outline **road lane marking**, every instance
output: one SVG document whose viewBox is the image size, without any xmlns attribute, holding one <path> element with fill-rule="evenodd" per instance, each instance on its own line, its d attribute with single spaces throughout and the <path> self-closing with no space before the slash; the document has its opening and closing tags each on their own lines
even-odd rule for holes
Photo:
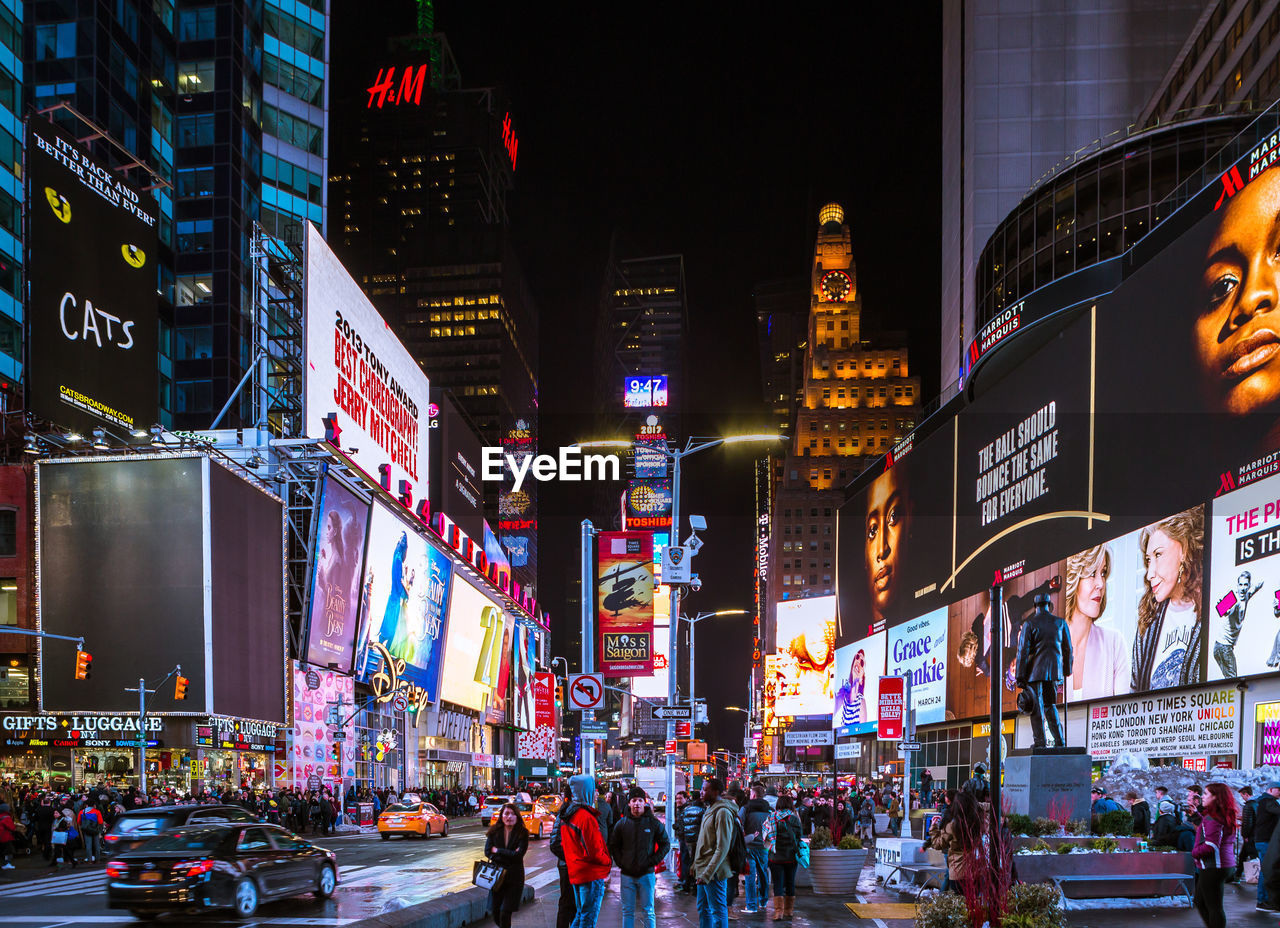
<svg viewBox="0 0 1280 928">
<path fill-rule="evenodd" d="M 558 872 L 552 870 L 537 875 L 531 879 L 527 880 L 528 885 L 536 889 L 540 889 L 545 886 L 558 881 Z"/>
</svg>

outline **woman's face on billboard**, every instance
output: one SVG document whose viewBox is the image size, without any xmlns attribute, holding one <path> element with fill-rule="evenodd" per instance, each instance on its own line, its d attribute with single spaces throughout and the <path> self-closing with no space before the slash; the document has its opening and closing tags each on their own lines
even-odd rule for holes
<svg viewBox="0 0 1280 928">
<path fill-rule="evenodd" d="M 1262 411 L 1280 401 L 1280 317 L 1276 316 L 1280 276 L 1280 169 L 1268 169 L 1227 202 L 1216 233 L 1207 248 L 1197 296 L 1193 343 L 1203 394 L 1213 409 L 1237 416 Z"/>
<path fill-rule="evenodd" d="M 891 468 L 873 482 L 868 492 L 865 540 L 865 567 L 875 620 L 882 620 L 899 595 L 903 566 L 902 547 L 909 530 L 909 505 L 904 488 L 899 485 L 898 472 Z"/>
</svg>

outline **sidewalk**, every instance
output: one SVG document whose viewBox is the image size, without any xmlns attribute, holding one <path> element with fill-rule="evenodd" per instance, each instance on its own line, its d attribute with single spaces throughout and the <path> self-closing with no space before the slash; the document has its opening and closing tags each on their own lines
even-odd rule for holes
<svg viewBox="0 0 1280 928">
<path fill-rule="evenodd" d="M 858 898 L 816 895 L 809 889 L 798 889 L 792 920 L 777 923 L 802 928 L 837 925 L 858 928 L 902 928 L 914 920 L 915 907 L 895 892 L 884 892 L 875 881 L 874 865 L 867 865 L 858 884 Z M 1185 903 L 1180 907 L 1068 910 L 1068 924 L 1082 928 L 1134 928 L 1149 925 L 1165 928 L 1203 928 L 1203 923 L 1194 909 Z M 1277 915 L 1255 911 L 1256 887 L 1250 884 L 1227 885 L 1224 900 L 1227 924 L 1239 928 L 1276 928 Z M 675 893 L 669 873 L 658 877 L 655 907 L 658 926 L 677 924 L 698 925 L 698 914 L 694 897 Z M 515 928 L 555 928 L 559 886 L 554 882 L 537 890 L 538 899 L 522 908 L 512 921 Z M 598 928 L 622 928 L 618 873 L 615 868 L 600 914 Z M 763 928 L 774 925 L 771 912 L 743 915 L 741 894 L 730 908 L 740 928 Z M 865 917 L 857 916 L 846 903 L 862 903 L 875 907 L 860 909 Z M 638 919 L 636 928 L 647 927 Z M 745 878 L 738 884 L 745 891 Z"/>
</svg>

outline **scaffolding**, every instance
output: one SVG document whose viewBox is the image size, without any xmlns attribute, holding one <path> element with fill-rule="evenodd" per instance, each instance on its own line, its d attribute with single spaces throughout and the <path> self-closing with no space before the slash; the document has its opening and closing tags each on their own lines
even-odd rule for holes
<svg viewBox="0 0 1280 928">
<path fill-rule="evenodd" d="M 285 241 L 267 234 L 256 221 L 251 234 L 250 255 L 253 264 L 254 346 L 255 358 L 252 377 L 253 422 L 258 429 L 280 438 L 304 434 L 303 399 L 305 300 L 305 258 L 302 244 Z"/>
</svg>

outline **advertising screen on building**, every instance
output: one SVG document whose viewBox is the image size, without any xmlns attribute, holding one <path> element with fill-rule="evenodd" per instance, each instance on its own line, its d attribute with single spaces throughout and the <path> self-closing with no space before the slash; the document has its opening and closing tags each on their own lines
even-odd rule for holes
<svg viewBox="0 0 1280 928">
<path fill-rule="evenodd" d="M 337 790 L 341 777 L 354 778 L 356 753 L 360 746 L 355 739 L 334 740 L 335 727 L 326 724 L 326 714 L 331 706 L 339 709 L 339 721 L 346 720 L 354 712 L 354 681 L 350 676 L 327 670 L 319 670 L 291 661 L 293 694 L 293 719 L 286 745 L 287 756 L 276 761 L 285 765 L 287 786 L 297 789 L 307 789 L 310 776 L 319 776 L 323 784 Z"/>
<path fill-rule="evenodd" d="M 887 635 L 882 631 L 838 649 L 835 653 L 834 683 L 835 689 L 832 728 L 841 736 L 863 733 L 874 730 L 878 717 L 879 679 L 884 673 Z"/>
<path fill-rule="evenodd" d="M 832 712 L 834 696 L 835 644 L 835 596 L 827 596 L 782 602 L 777 605 L 776 636 L 778 649 L 774 669 L 777 692 L 775 710 L 779 716 L 827 715 Z"/>
<path fill-rule="evenodd" d="M 496 567 L 498 588 L 503 588 L 502 577 L 509 585 L 511 577 L 511 565 L 507 554 L 501 543 L 497 534 L 493 531 L 487 521 L 483 523 L 483 542 L 487 561 L 491 567 Z"/>
<path fill-rule="evenodd" d="M 1206 644 L 1209 653 L 1208 680 L 1219 680 L 1271 672 L 1280 667 L 1280 476 L 1271 476 L 1212 500 L 1212 554 L 1207 585 L 1209 628 Z"/>
<path fill-rule="evenodd" d="M 535 707 L 537 696 L 537 686 L 535 681 L 537 636 L 534 626 L 519 621 L 516 626 L 513 661 L 511 724 L 520 729 L 531 730 L 535 727 Z"/>
<path fill-rule="evenodd" d="M 502 624 L 502 609 L 468 581 L 459 576 L 454 579 L 449 608 L 449 628 L 440 698 L 445 701 L 478 711 L 484 711 L 492 687 L 482 682 L 491 663 L 492 649 L 492 630 Z"/>
<path fill-rule="evenodd" d="M 656 376 L 631 376 L 624 379 L 624 408 L 640 408 L 663 407 L 668 406 L 668 375 L 658 375 Z"/>
<path fill-rule="evenodd" d="M 910 705 L 916 712 L 915 720 L 917 725 L 931 724 L 946 721 L 947 632 L 948 618 L 946 609 L 940 609 L 890 628 L 888 632 L 887 675 L 902 676 L 909 673 L 912 679 Z"/>
<path fill-rule="evenodd" d="M 428 379 L 313 226 L 308 225 L 306 248 L 306 370 L 304 389 L 306 435 L 317 438 L 326 437 L 326 419 L 332 417 L 328 430 L 343 449 L 356 448 L 350 458 L 368 474 L 378 479 L 384 466 L 388 468 L 386 487 L 399 497 L 413 499 L 413 506 L 428 493 L 429 386 Z"/>
<path fill-rule="evenodd" d="M 309 612 L 307 651 L 307 663 L 323 667 L 333 667 L 344 673 L 351 673 L 358 622 L 366 536 L 371 505 L 331 476 L 325 476 L 317 529 L 315 562 Z"/>
<path fill-rule="evenodd" d="M 1240 711 L 1237 701 L 1239 695 L 1233 684 L 1168 694 L 1155 693 L 1146 698 L 1133 698 L 1090 705 L 1088 724 L 1088 751 L 1096 759 L 1118 759 L 1125 755 L 1141 758 L 1153 766 L 1178 758 L 1193 757 L 1211 758 L 1220 755 L 1234 756 L 1237 752 Z"/>
<path fill-rule="evenodd" d="M 607 677 L 645 676 L 653 672 L 654 592 L 654 567 L 651 532 L 601 532 L 598 537 L 596 606 L 601 650 L 599 668 Z"/>
<path fill-rule="evenodd" d="M 29 230 L 26 252 L 30 346 L 26 373 L 31 410 L 50 421 L 82 430 L 102 427 L 120 436 L 135 429 L 148 429 L 157 420 L 157 288 L 159 279 L 156 223 L 159 210 L 153 198 L 125 181 L 59 129 L 37 116 L 27 119 L 26 165 Z"/>
<path fill-rule="evenodd" d="M 486 708 L 486 720 L 491 724 L 506 725 L 509 720 L 511 677 L 516 620 L 511 616 L 503 613 L 494 617 L 492 628 L 487 628 L 483 652 L 490 656 L 479 672 L 478 680 L 492 688 Z"/>
<path fill-rule="evenodd" d="M 653 675 L 632 678 L 631 689 L 636 696 L 665 700 L 668 698 L 670 641 L 670 586 L 659 583 L 654 593 L 655 615 L 653 634 Z"/>
<path fill-rule="evenodd" d="M 556 709 L 555 705 L 556 691 L 556 676 L 550 672 L 537 672 L 535 676 L 535 723 L 537 727 L 550 726 L 555 725 Z"/>
<path fill-rule="evenodd" d="M 137 695 L 125 691 L 141 674 L 162 676 L 180 663 L 189 683 L 186 700 L 175 700 L 172 682 L 152 697 L 152 711 L 161 714 L 217 714 L 273 722 L 285 722 L 285 593 L 281 568 L 284 540 L 282 503 L 207 457 L 41 462 L 37 467 L 38 534 L 37 589 L 40 628 L 48 633 L 83 637 L 94 662 L 89 680 L 75 680 L 76 643 L 50 639 L 41 641 L 41 656 L 40 701 L 45 712 L 137 712 Z"/>
<path fill-rule="evenodd" d="M 624 513 L 626 527 L 631 530 L 650 529 L 670 529 L 673 498 L 670 480 L 631 480 L 628 484 L 624 499 Z"/>
<path fill-rule="evenodd" d="M 373 503 L 365 562 L 365 590 L 356 663 L 359 681 L 366 682 L 388 659 L 406 662 L 400 678 L 424 690 L 428 703 L 437 701 L 446 636 L 445 616 L 450 612 L 452 561 L 382 502 Z"/>
</svg>

